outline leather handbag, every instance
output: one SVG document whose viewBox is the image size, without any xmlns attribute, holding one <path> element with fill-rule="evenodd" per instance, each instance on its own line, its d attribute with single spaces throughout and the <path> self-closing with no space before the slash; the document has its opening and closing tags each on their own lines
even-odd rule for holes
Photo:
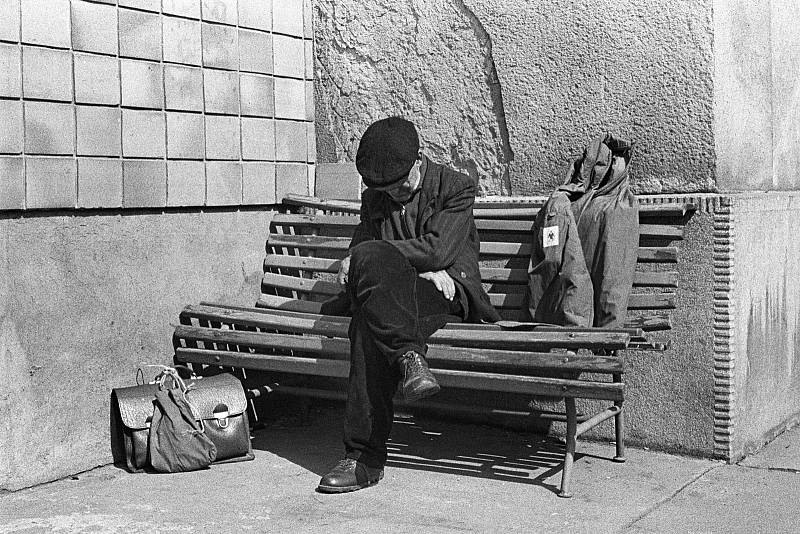
<svg viewBox="0 0 800 534">
<path fill-rule="evenodd" d="M 186 398 L 191 406 L 198 425 L 211 440 L 216 448 L 217 452 L 214 464 L 250 460 L 254 459 L 250 439 L 246 397 L 240 381 L 231 374 L 225 374 L 203 377 L 193 376 L 185 381 L 187 387 Z M 163 383 L 155 382 L 113 389 L 111 398 L 112 418 L 112 449 L 117 448 L 117 457 L 122 454 L 128 471 L 135 472 L 152 469 L 148 452 L 150 426 L 154 413 L 156 392 L 163 390 Z"/>
</svg>

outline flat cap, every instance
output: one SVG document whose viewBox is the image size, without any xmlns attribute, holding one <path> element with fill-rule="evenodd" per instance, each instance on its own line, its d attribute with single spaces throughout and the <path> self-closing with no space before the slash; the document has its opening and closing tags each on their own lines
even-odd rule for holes
<svg viewBox="0 0 800 534">
<path fill-rule="evenodd" d="M 414 123 L 397 116 L 379 120 L 370 125 L 364 133 L 360 141 L 356 157 L 356 167 L 364 182 L 369 187 L 385 187 L 400 181 L 407 176 L 418 156 L 419 148 L 419 139 Z"/>
</svg>

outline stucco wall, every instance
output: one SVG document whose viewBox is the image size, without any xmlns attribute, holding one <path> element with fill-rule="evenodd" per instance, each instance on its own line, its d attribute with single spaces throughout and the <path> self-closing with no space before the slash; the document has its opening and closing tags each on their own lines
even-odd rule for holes
<svg viewBox="0 0 800 534">
<path fill-rule="evenodd" d="M 240 212 L 66 215 L 0 219 L 0 422 L 0 489 L 15 489 L 77 472 L 112 461 L 109 445 L 109 397 L 111 388 L 133 384 L 138 363 L 169 363 L 172 355 L 172 329 L 184 304 L 217 300 L 252 306 L 257 298 L 270 213 L 263 211 Z"/>
<path fill-rule="evenodd" d="M 791 0 L 714 0 L 714 87 L 715 143 L 717 155 L 717 185 L 721 190 L 736 191 L 797 190 L 800 186 L 800 174 L 797 170 L 800 159 L 800 81 L 796 75 L 800 66 L 800 39 L 795 22 L 800 16 L 800 4 Z"/>
<path fill-rule="evenodd" d="M 800 277 L 800 243 L 797 239 L 797 222 L 800 218 L 800 193 L 783 194 L 751 194 L 734 196 L 731 200 L 731 216 L 730 229 L 733 266 L 732 303 L 732 327 L 729 343 L 733 373 L 730 386 L 735 396 L 735 410 L 732 414 L 731 456 L 736 459 L 758 448 L 784 428 L 785 423 L 800 416 L 800 296 L 796 282 Z"/>
<path fill-rule="evenodd" d="M 434 158 L 480 177 L 484 192 L 523 194 L 549 191 L 562 180 L 569 158 L 578 154 L 593 136 L 608 130 L 637 142 L 632 181 L 639 192 L 713 191 L 715 166 L 713 112 L 712 0 L 538 2 L 522 0 L 316 0 L 314 4 L 318 149 L 319 161 L 344 161 L 353 159 L 361 133 L 371 121 L 391 113 L 408 115 L 419 125 L 424 144 Z"/>
<path fill-rule="evenodd" d="M 625 404 L 628 438 L 631 444 L 637 444 L 651 448 L 709 457 L 714 454 L 713 293 L 713 213 L 703 210 L 694 214 L 685 228 L 685 238 L 679 245 L 679 284 L 675 299 L 677 308 L 671 312 L 673 327 L 670 331 L 650 334 L 649 339 L 670 343 L 670 349 L 664 352 L 642 351 L 628 351 L 625 356 L 628 369 L 625 376 L 627 391 Z"/>
</svg>

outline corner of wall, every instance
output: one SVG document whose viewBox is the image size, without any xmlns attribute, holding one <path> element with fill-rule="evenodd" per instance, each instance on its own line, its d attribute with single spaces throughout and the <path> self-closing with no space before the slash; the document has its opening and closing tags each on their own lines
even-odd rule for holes
<svg viewBox="0 0 800 534">
<path fill-rule="evenodd" d="M 732 297 L 732 289 L 734 282 L 734 217 L 732 213 L 730 197 L 720 197 L 718 207 L 714 212 L 713 254 L 714 274 L 713 288 L 714 374 L 714 456 L 730 461 L 735 460 L 733 449 L 733 436 L 735 428 L 735 398 L 736 394 L 734 386 L 735 345 L 734 301 Z"/>
</svg>

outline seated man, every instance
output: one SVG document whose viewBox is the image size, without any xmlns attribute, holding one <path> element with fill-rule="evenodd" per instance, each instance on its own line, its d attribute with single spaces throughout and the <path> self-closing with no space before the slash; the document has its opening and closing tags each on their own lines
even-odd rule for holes
<svg viewBox="0 0 800 534">
<path fill-rule="evenodd" d="M 420 152 L 418 135 L 413 123 L 399 117 L 391 117 L 374 122 L 363 135 L 357 152 L 356 167 L 368 188 L 363 193 L 360 224 L 356 228 L 347 257 L 343 260 L 337 278 L 346 288 L 340 296 L 323 306 L 323 314 L 345 304 L 353 316 L 350 324 L 351 362 L 344 428 L 345 458 L 319 482 L 318 491 L 331 493 L 352 491 L 375 484 L 383 477 L 383 467 L 387 459 L 387 443 L 393 420 L 393 396 L 400 382 L 402 394 L 409 401 L 436 394 L 440 389 L 424 358 L 427 338 L 448 322 L 467 320 L 472 322 L 495 321 L 499 318 L 482 288 L 478 265 L 479 241 L 472 214 L 476 185 L 471 178 L 432 162 Z"/>
</svg>

